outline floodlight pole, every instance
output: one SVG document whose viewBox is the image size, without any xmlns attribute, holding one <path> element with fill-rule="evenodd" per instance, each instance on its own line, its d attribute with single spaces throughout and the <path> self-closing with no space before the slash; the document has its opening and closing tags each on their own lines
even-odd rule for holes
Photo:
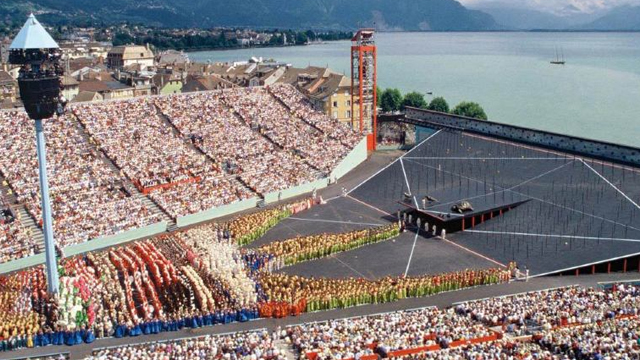
<svg viewBox="0 0 640 360">
<path fill-rule="evenodd" d="M 44 119 L 52 118 L 55 114 L 62 115 L 67 102 L 61 94 L 61 84 L 60 77 L 65 73 L 59 66 L 61 55 L 58 45 L 32 14 L 18 33 L 11 44 L 9 57 L 10 63 L 21 66 L 18 81 L 20 95 L 27 114 L 35 123 L 37 152 L 41 197 L 41 209 L 47 279 L 47 288 L 50 295 L 58 293 L 59 289 L 59 283 L 49 191 L 49 186 L 47 176 L 46 145 L 43 124 Z"/>
<path fill-rule="evenodd" d="M 41 190 L 42 210 L 43 227 L 44 235 L 45 253 L 48 293 L 53 294 L 58 293 L 59 287 L 58 271 L 57 266 L 53 232 L 48 180 L 47 171 L 45 133 L 44 132 L 42 119 L 35 119 L 36 138 L 40 186 Z"/>
</svg>

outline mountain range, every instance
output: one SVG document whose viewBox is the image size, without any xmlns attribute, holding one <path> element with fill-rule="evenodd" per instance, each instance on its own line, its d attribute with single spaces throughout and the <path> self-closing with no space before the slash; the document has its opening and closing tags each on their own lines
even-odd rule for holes
<svg viewBox="0 0 640 360">
<path fill-rule="evenodd" d="M 580 31 L 640 31 L 640 6 L 623 5 L 612 9 L 603 9 L 587 13 L 582 11 L 571 5 L 567 6 L 559 13 L 552 13 L 543 11 L 530 7 L 518 6 L 514 3 L 498 2 L 487 3 L 473 8 L 491 15 L 500 27 L 513 30 L 557 30 Z"/>
<path fill-rule="evenodd" d="M 34 11 L 43 22 L 61 23 L 71 20 L 91 20 L 108 23 L 114 23 L 123 21 L 142 22 L 153 25 L 175 27 L 245 26 L 250 27 L 306 29 L 354 29 L 358 27 L 375 25 L 378 29 L 386 31 L 459 31 L 492 30 L 499 28 L 490 15 L 474 10 L 470 10 L 453 0 L 0 0 L 0 16 L 11 14 L 15 17 L 19 11 L 24 15 L 29 11 Z"/>
<path fill-rule="evenodd" d="M 84 23 L 88 22 L 114 24 L 125 21 L 165 27 L 196 27 L 203 28 L 220 26 L 266 28 L 351 30 L 361 27 L 375 27 L 382 31 L 460 31 L 529 30 L 640 30 L 640 7 L 622 6 L 609 11 L 585 13 L 576 8 L 567 8 L 560 14 L 554 14 L 534 8 L 516 7 L 514 2 L 491 2 L 484 6 L 471 9 L 465 7 L 455 0 L 0 0 L 0 19 L 10 19 L 20 24 L 29 12 L 35 12 L 41 21 L 49 24 Z"/>
<path fill-rule="evenodd" d="M 596 31 L 598 30 L 613 31 L 640 30 L 640 6 L 632 6 L 626 5 L 613 9 L 605 15 L 591 22 L 575 27 L 576 29 L 583 30 L 592 30 Z"/>
<path fill-rule="evenodd" d="M 586 24 L 599 18 L 604 14 L 600 13 L 589 14 L 578 12 L 567 12 L 562 15 L 559 15 L 548 12 L 538 10 L 534 8 L 517 7 L 509 3 L 492 2 L 476 9 L 491 15 L 497 23 L 506 28 L 513 30 L 535 30 L 539 29 L 550 30 L 566 30 L 577 26 Z"/>
</svg>

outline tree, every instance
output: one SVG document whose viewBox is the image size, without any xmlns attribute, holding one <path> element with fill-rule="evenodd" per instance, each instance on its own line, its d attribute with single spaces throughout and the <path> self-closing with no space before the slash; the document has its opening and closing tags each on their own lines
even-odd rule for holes
<svg viewBox="0 0 640 360">
<path fill-rule="evenodd" d="M 283 37 L 281 35 L 275 34 L 270 38 L 269 43 L 269 45 L 282 45 L 283 41 Z"/>
<path fill-rule="evenodd" d="M 315 41 L 317 37 L 314 31 L 310 30 L 307 30 L 305 33 L 309 41 Z"/>
<path fill-rule="evenodd" d="M 488 118 L 484 110 L 478 103 L 472 102 L 462 102 L 456 106 L 453 110 L 453 114 L 484 120 L 487 120 Z"/>
<path fill-rule="evenodd" d="M 401 109 L 402 103 L 403 98 L 401 93 L 398 89 L 392 88 L 384 90 L 382 94 L 381 99 L 381 107 L 384 112 L 388 112 L 397 111 Z"/>
<path fill-rule="evenodd" d="M 435 97 L 431 102 L 428 107 L 428 110 L 440 112 L 447 113 L 450 111 L 449 105 L 446 100 L 442 97 Z"/>
<path fill-rule="evenodd" d="M 295 43 L 298 44 L 305 44 L 308 42 L 308 38 L 306 34 L 303 32 L 297 32 L 295 38 Z"/>
<path fill-rule="evenodd" d="M 378 86 L 376 86 L 376 102 L 378 107 L 381 107 L 382 99 L 383 90 Z"/>
<path fill-rule="evenodd" d="M 413 91 L 415 92 L 410 92 L 406 94 L 402 102 L 402 109 L 405 109 L 407 107 L 411 107 L 423 109 L 427 107 L 427 103 L 424 97 L 425 96 L 418 92 Z"/>
<path fill-rule="evenodd" d="M 117 46 L 130 44 L 134 42 L 134 37 L 127 33 L 121 32 L 117 33 L 116 33 L 113 39 L 113 46 Z"/>
</svg>

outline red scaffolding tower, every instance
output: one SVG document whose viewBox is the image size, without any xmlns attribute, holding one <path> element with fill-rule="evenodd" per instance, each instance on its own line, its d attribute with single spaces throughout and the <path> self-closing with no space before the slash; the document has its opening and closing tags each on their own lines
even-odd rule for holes
<svg viewBox="0 0 640 360">
<path fill-rule="evenodd" d="M 375 42 L 375 29 L 360 29 L 352 39 L 351 54 L 351 106 L 352 126 L 368 136 L 368 150 L 375 150 L 377 133 L 377 92 L 377 50 Z"/>
</svg>

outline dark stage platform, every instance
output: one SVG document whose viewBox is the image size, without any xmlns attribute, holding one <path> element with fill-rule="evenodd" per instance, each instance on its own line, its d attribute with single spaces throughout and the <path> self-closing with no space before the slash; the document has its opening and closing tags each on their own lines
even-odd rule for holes
<svg viewBox="0 0 640 360">
<path fill-rule="evenodd" d="M 469 201 L 474 208 L 475 220 L 465 222 L 465 231 L 447 234 L 447 241 L 432 238 L 423 231 L 416 237 L 415 231 L 404 234 L 395 241 L 375 245 L 285 269 L 289 273 L 332 277 L 355 276 L 376 277 L 408 273 L 412 275 L 505 265 L 512 261 L 529 268 L 532 275 L 556 273 L 640 254 L 640 170 L 567 154 L 462 132 L 438 131 L 415 148 L 351 190 L 347 197 L 341 197 L 285 221 L 269 232 L 253 246 L 298 235 L 327 232 L 338 232 L 374 226 L 393 220 L 398 211 L 407 210 L 407 204 L 402 204 L 406 193 L 412 194 L 411 206 L 425 212 L 445 218 L 461 216 L 452 211 L 451 206 L 461 201 Z M 519 205 L 496 216 L 480 216 L 484 210 L 513 205 Z M 424 208 L 421 199 L 426 196 L 436 199 Z M 638 270 L 639 260 L 629 261 L 629 270 Z"/>
<path fill-rule="evenodd" d="M 425 211 L 456 216 L 451 210 L 452 205 L 463 200 L 468 201 L 474 206 L 474 211 L 521 201 L 527 201 L 511 211 L 483 222 L 475 221 L 475 227 L 448 236 L 449 240 L 503 264 L 513 260 L 530 269 L 532 274 L 547 274 L 640 253 L 640 173 L 635 169 L 575 156 L 459 132 L 440 131 L 373 178 L 350 193 L 352 197 L 393 214 L 402 207 L 398 202 L 407 192 L 419 199 L 427 195 L 439 201 L 427 205 Z"/>
</svg>

